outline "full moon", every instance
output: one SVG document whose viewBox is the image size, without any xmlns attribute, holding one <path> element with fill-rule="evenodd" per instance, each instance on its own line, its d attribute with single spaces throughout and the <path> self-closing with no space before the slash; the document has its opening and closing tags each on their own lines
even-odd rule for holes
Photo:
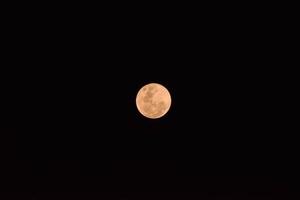
<svg viewBox="0 0 300 200">
<path fill-rule="evenodd" d="M 136 105 L 139 112 L 144 116 L 151 119 L 155 119 L 159 118 L 163 116 L 169 111 L 171 104 L 171 96 L 169 92 L 165 87 L 160 84 L 156 83 L 149 83 L 141 88 L 137 94 L 136 99 Z"/>
</svg>

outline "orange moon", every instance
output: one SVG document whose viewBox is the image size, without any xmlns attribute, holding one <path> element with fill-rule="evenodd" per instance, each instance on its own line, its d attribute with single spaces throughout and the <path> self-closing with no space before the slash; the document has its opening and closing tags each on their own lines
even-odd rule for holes
<svg viewBox="0 0 300 200">
<path fill-rule="evenodd" d="M 136 105 L 139 112 L 144 116 L 151 119 L 155 119 L 159 118 L 163 116 L 169 111 L 171 104 L 171 96 L 169 92 L 165 87 L 160 84 L 156 83 L 149 83 L 141 88 L 137 94 L 136 99 Z"/>
</svg>

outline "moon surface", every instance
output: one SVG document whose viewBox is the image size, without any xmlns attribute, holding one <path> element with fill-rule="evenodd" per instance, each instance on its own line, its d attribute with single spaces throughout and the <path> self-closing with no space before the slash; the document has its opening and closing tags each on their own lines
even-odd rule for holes
<svg viewBox="0 0 300 200">
<path fill-rule="evenodd" d="M 149 83 L 141 88 L 137 94 L 136 99 L 136 105 L 139 112 L 144 116 L 151 119 L 155 119 L 159 118 L 163 116 L 169 111 L 171 104 L 171 96 L 169 92 L 165 87 L 160 84 L 156 83 Z"/>
</svg>

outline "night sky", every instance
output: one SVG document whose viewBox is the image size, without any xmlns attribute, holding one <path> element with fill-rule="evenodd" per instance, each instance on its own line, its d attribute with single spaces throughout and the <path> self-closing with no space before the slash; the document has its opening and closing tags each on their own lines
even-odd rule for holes
<svg viewBox="0 0 300 200">
<path fill-rule="evenodd" d="M 249 19 L 241 19 L 234 22 L 220 17 L 207 16 L 199 21 L 167 21 L 152 24 L 150 19 L 130 24 L 122 20 L 104 25 L 92 26 L 93 22 L 80 24 L 62 23 L 51 25 L 57 28 L 41 27 L 32 43 L 22 39 L 21 57 L 16 62 L 37 68 L 26 68 L 26 75 L 15 87 L 19 90 L 12 104 L 20 106 L 11 118 L 15 124 L 5 131 L 12 136 L 14 145 L 13 152 L 17 165 L 13 169 L 18 171 L 19 185 L 23 193 L 32 195 L 36 199 L 65 199 L 71 198 L 98 199 L 220 199 L 227 198 L 250 199 L 280 197 L 285 197 L 289 190 L 286 171 L 283 163 L 287 163 L 285 140 L 282 136 L 284 125 L 278 122 L 279 110 L 275 96 L 279 86 L 276 68 L 270 69 L 270 60 L 274 59 L 270 39 L 264 26 L 249 29 Z M 164 117 L 154 120 L 143 117 L 137 110 L 135 103 L 136 94 L 143 85 L 152 82 L 160 83 L 169 89 L 172 99 L 171 109 Z"/>
</svg>

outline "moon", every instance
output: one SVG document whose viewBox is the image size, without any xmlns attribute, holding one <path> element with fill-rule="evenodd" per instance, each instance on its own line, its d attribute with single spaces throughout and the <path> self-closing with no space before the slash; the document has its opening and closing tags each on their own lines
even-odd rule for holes
<svg viewBox="0 0 300 200">
<path fill-rule="evenodd" d="M 136 105 L 139 112 L 144 116 L 151 119 L 156 119 L 161 117 L 165 115 L 169 110 L 171 106 L 171 96 L 169 92 L 163 85 L 156 83 L 149 83 L 141 88 L 138 92 L 136 98 Z"/>
</svg>

